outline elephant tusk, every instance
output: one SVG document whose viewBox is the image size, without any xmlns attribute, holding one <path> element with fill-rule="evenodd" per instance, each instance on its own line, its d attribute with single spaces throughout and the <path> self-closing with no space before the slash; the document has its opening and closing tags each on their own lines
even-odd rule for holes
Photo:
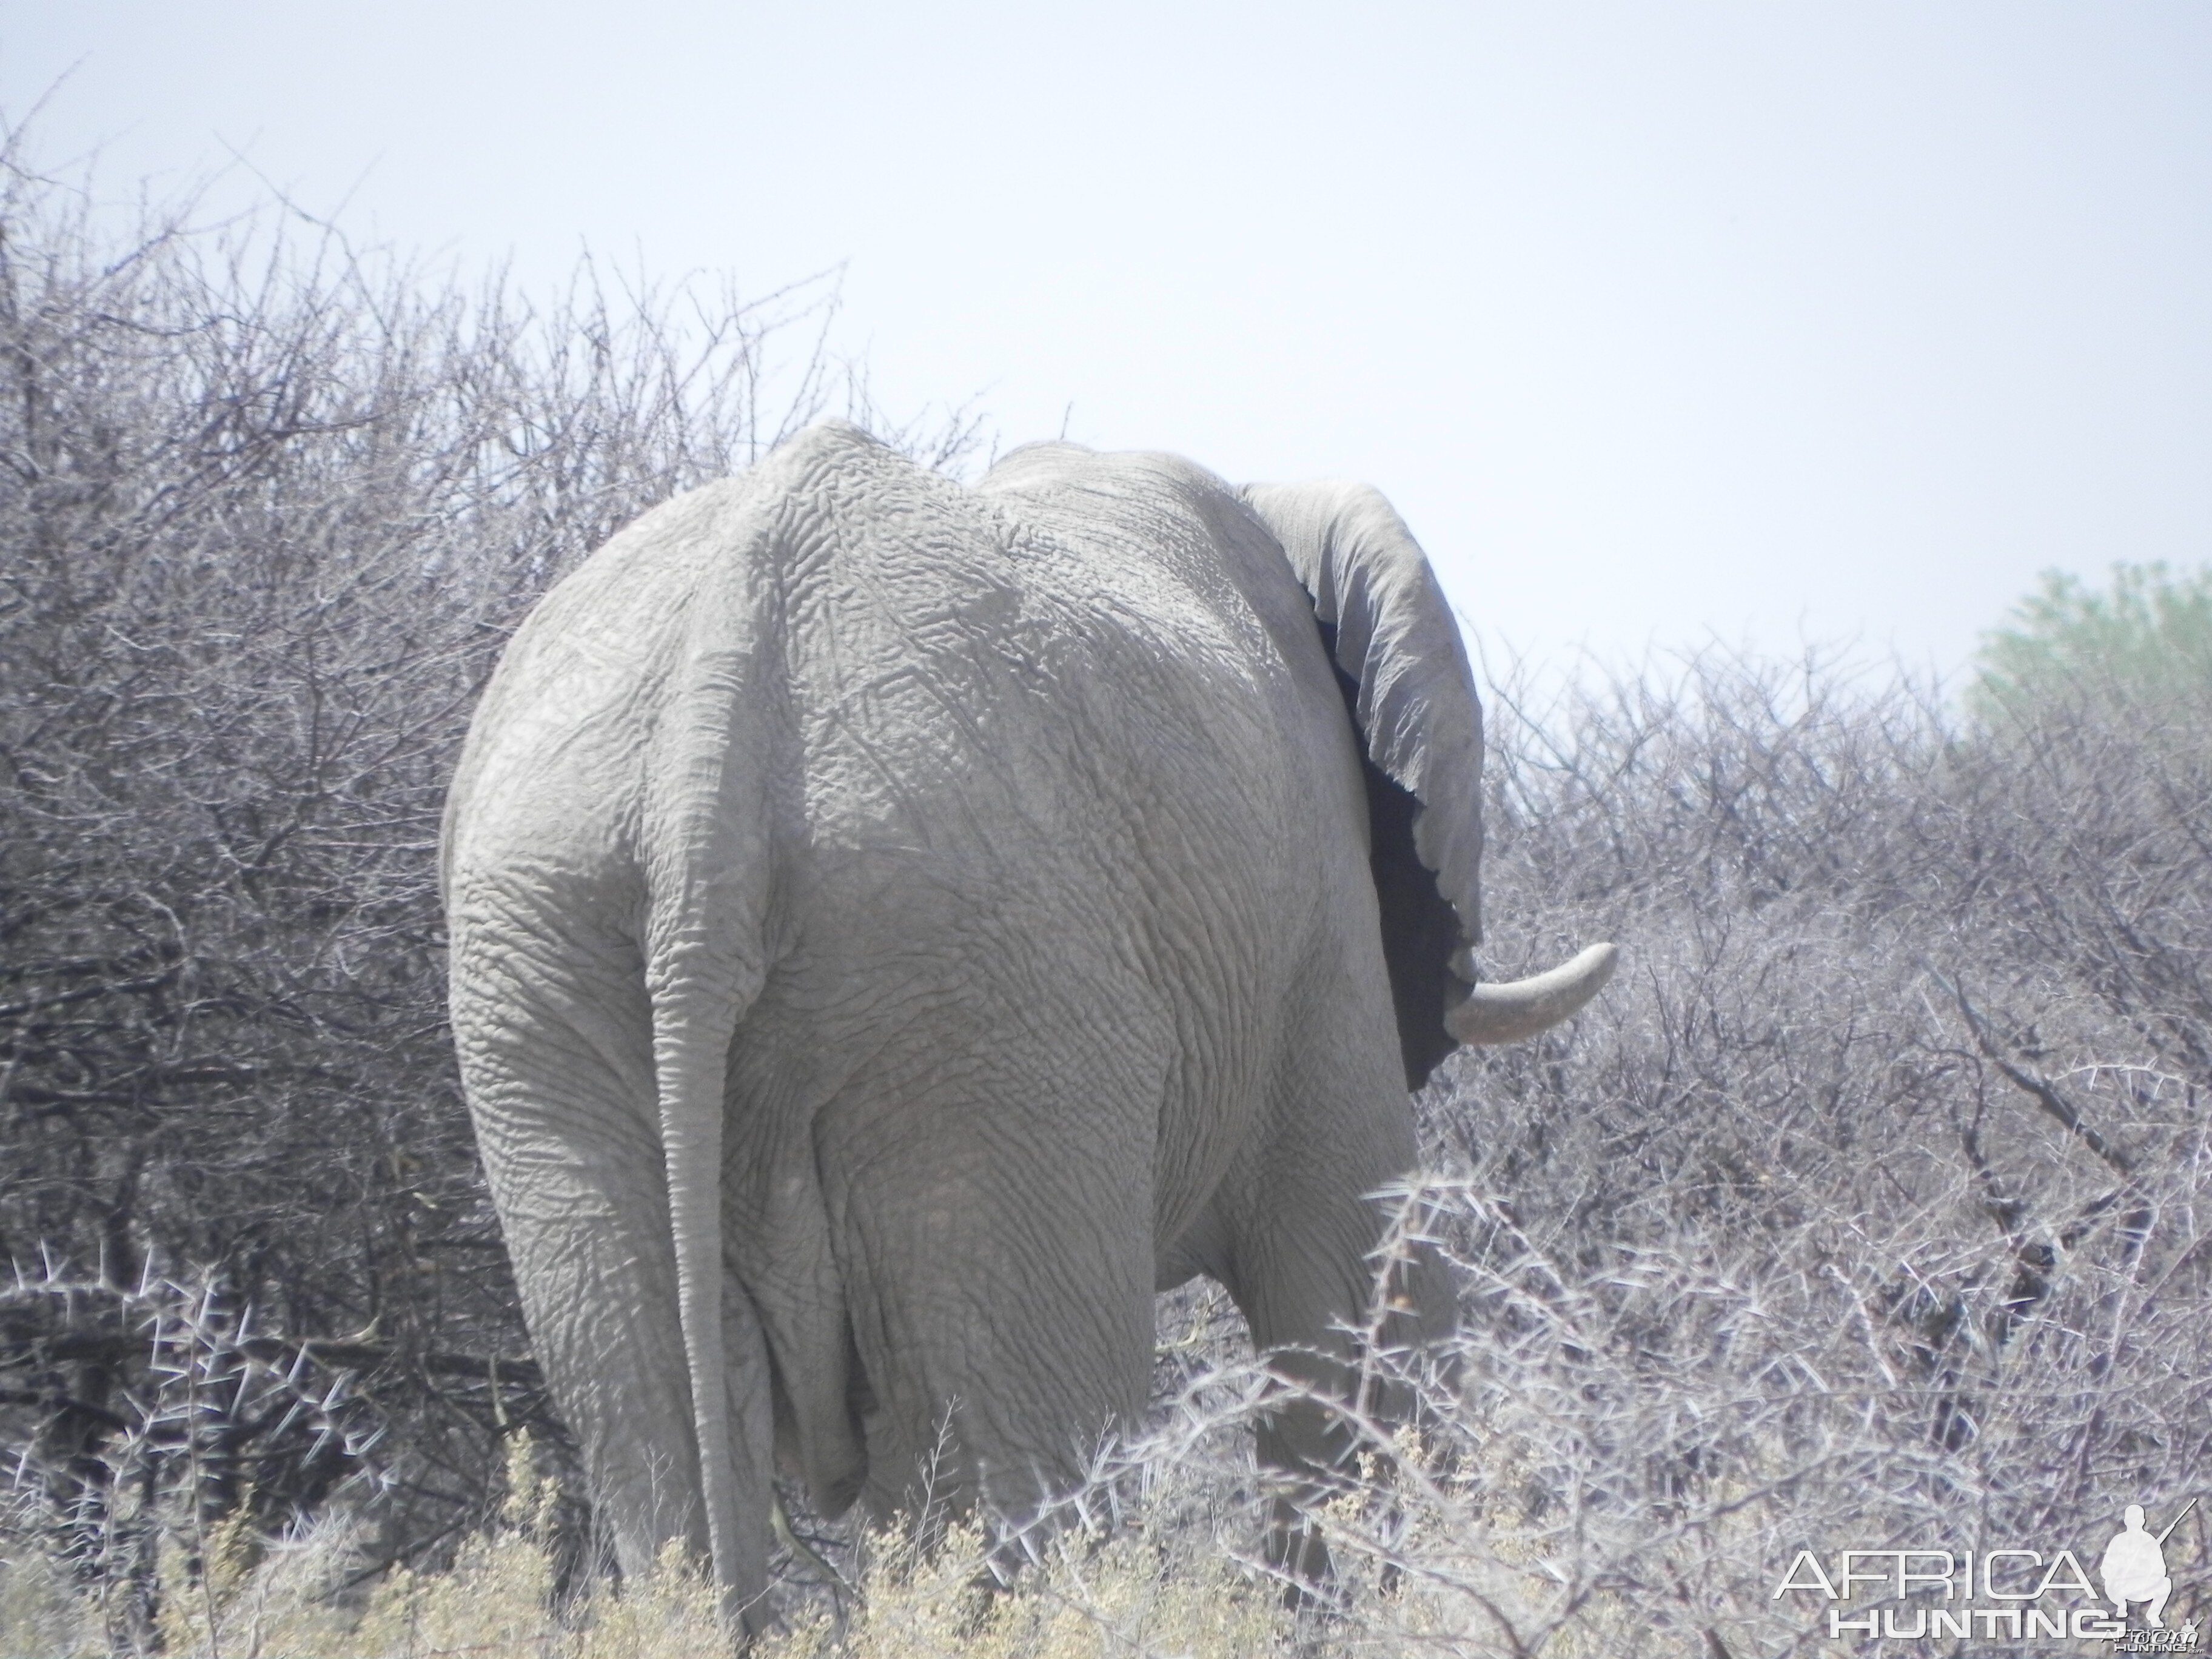
<svg viewBox="0 0 2212 1659">
<path fill-rule="evenodd" d="M 1512 982 L 1474 985 L 1465 1000 L 1445 1012 L 1446 1031 L 1463 1044 L 1497 1045 L 1528 1038 L 1564 1020 L 1583 1006 L 1612 976 L 1618 952 L 1611 942 L 1591 945 L 1566 963 L 1546 973 Z"/>
</svg>

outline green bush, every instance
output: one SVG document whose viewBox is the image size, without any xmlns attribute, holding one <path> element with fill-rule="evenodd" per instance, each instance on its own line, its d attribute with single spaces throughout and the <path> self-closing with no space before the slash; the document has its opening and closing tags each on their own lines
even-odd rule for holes
<svg viewBox="0 0 2212 1659">
<path fill-rule="evenodd" d="M 1979 653 L 1980 675 L 1970 691 L 1971 709 L 1986 724 L 2033 703 L 2092 697 L 2161 702 L 2212 690 L 2212 566 L 2179 574 L 2163 562 L 2114 564 L 2109 589 L 2094 590 L 2070 572 L 2045 571 L 2040 591 L 2019 603 L 2010 624 L 1988 635 Z"/>
</svg>

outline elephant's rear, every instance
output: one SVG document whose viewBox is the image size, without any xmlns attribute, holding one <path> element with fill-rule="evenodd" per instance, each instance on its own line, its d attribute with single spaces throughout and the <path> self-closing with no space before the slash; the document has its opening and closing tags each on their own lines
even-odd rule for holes
<svg viewBox="0 0 2212 1659">
<path fill-rule="evenodd" d="M 1367 855 L 1359 755 L 1305 593 L 1269 532 L 1215 479 L 1158 461 L 1054 460 L 975 492 L 913 467 L 848 428 L 811 433 L 741 480 L 698 491 L 641 520 L 550 595 L 517 637 L 479 713 L 449 810 L 445 853 L 457 1036 L 471 1106 L 537 1345 L 629 1565 L 671 1534 L 708 1545 L 720 1583 L 743 1600 L 763 1583 L 770 1460 L 781 1454 L 833 1505 L 866 1481 L 879 1504 L 896 1503 L 943 1419 L 960 1442 L 947 1474 L 1011 1497 L 1078 1470 L 1085 1441 L 1142 1406 L 1155 1273 L 1206 1269 L 1237 1287 L 1263 1340 L 1317 1342 L 1358 1306 L 1375 1224 L 1364 1194 L 1412 1158 Z"/>
<path fill-rule="evenodd" d="M 1055 673 L 1091 681 L 1095 668 L 1039 578 L 989 505 L 842 428 L 811 433 L 742 479 L 699 490 L 641 520 L 550 594 L 515 638 L 480 708 L 449 804 L 444 851 L 456 1036 L 470 1103 L 538 1353 L 586 1456 L 594 1495 L 633 1571 L 672 1535 L 708 1548 L 719 1581 L 741 1603 L 764 1583 L 770 1468 L 779 1454 L 833 1507 L 868 1480 L 885 1507 L 913 1483 L 935 1419 L 955 1401 L 965 1455 L 939 1474 L 957 1487 L 994 1459 L 1003 1493 L 1071 1468 L 1079 1442 L 1140 1405 L 1150 1342 L 1152 1134 L 1176 1030 L 1173 1010 L 1085 988 L 1142 986 L 1110 927 L 1087 942 L 1065 925 L 1071 890 L 1126 906 L 1091 855 L 1097 799 Z M 1081 1238 L 1098 1246 L 1048 1263 L 1018 1240 Z M 1069 1113 L 1086 1089 L 1118 1109 Z"/>
<path fill-rule="evenodd" d="M 797 790 L 773 712 L 781 693 L 771 550 L 788 540 L 789 461 L 679 499 L 631 526 L 548 596 L 514 640 L 479 708 L 448 803 L 442 857 L 451 950 L 451 1008 L 465 1085 L 538 1352 L 586 1455 L 594 1493 L 629 1569 L 643 1569 L 663 1539 L 683 1535 L 708 1547 L 725 1589 L 750 1595 L 765 1574 L 769 1426 L 766 1349 L 752 1309 L 725 1293 L 720 1251 L 724 1073 L 731 1034 L 770 963 L 777 815 Z"/>
</svg>

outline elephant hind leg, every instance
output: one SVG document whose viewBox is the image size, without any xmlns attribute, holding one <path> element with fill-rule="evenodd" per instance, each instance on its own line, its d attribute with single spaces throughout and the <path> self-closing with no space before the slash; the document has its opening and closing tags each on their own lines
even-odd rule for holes
<svg viewBox="0 0 2212 1659">
<path fill-rule="evenodd" d="M 678 1539 L 703 1558 L 708 1543 L 685 1346 L 678 1315 L 675 1265 L 642 981 L 619 951 L 553 948 L 558 931 L 544 925 L 479 933 L 467 910 L 454 932 L 453 1024 L 478 1145 L 515 1273 L 532 1342 L 562 1418 L 581 1447 L 594 1505 L 625 1574 L 649 1571 L 664 1544 Z M 759 1528 L 766 1535 L 768 1397 L 764 1340 L 750 1302 L 732 1280 L 723 1287 L 728 1404 L 749 1468 L 758 1466 Z M 518 934 L 534 942 L 527 951 L 513 945 Z"/>
<path fill-rule="evenodd" d="M 856 1073 L 825 1134 L 845 1227 L 839 1246 L 864 1387 L 868 1509 L 877 1515 L 913 1510 L 921 1500 L 959 1509 L 979 1497 L 1016 1516 L 1084 1475 L 1098 1436 L 1142 1415 L 1152 1334 L 1150 1163 L 1165 1045 L 1125 1048 L 1126 1026 L 1103 1027 L 1079 997 L 1059 1005 L 1024 988 L 1005 1006 L 945 1012 L 938 1020 L 939 1050 L 926 1066 L 893 1046 L 876 1068 Z"/>
<path fill-rule="evenodd" d="M 1339 1233 L 1342 1249 L 1325 1251 L 1245 1238 L 1230 1287 L 1246 1316 L 1255 1346 L 1289 1387 L 1286 1395 L 1257 1426 L 1255 1448 L 1260 1465 L 1277 1478 L 1264 1550 L 1268 1565 L 1293 1584 L 1293 1600 L 1328 1595 L 1334 1575 L 1329 1552 L 1305 1515 L 1331 1497 L 1352 1472 L 1359 1443 L 1349 1419 L 1371 1403 L 1359 1399 L 1360 1372 L 1355 1343 L 1346 1329 L 1359 1325 L 1370 1297 L 1357 1271 L 1376 1231 L 1357 1226 L 1364 1217 L 1352 1217 Z"/>
<path fill-rule="evenodd" d="M 702 1552 L 707 1540 L 696 1498 L 696 1455 L 658 1165 L 659 1150 L 652 1137 L 602 1103 L 610 1079 L 577 1054 L 563 1055 L 559 1101 L 550 1100 L 550 1085 L 501 1085 L 480 1066 L 471 1079 L 483 1158 L 514 1269 L 532 1342 L 562 1416 L 582 1450 L 593 1503 L 625 1575 L 647 1571 L 663 1543 L 679 1537 Z"/>
<path fill-rule="evenodd" d="M 1259 1427 L 1257 1452 L 1263 1465 L 1285 1478 L 1268 1540 L 1271 1562 L 1313 1593 L 1324 1593 L 1330 1572 L 1325 1547 L 1301 1515 L 1352 1475 L 1363 1425 L 1401 1419 L 1409 1404 L 1380 1384 L 1360 1350 L 1381 1307 L 1382 1343 L 1412 1341 L 1440 1327 L 1451 1298 L 1437 1263 L 1426 1254 L 1387 1265 L 1374 1257 L 1389 1218 L 1389 1200 L 1376 1196 L 1414 1169 L 1419 1148 L 1396 1054 L 1381 1042 L 1358 1042 L 1340 1022 L 1321 1017 L 1304 1023 L 1274 1093 L 1274 1131 L 1224 1203 L 1229 1239 L 1227 1285 L 1249 1321 L 1255 1345 L 1291 1387 L 1291 1396 Z"/>
<path fill-rule="evenodd" d="M 1150 1265 L 1140 1250 L 1035 1250 L 1026 1261 L 999 1249 L 987 1224 L 969 1237 L 906 1237 L 896 1249 L 898 1266 L 871 1269 L 858 1312 L 866 1383 L 862 1424 L 867 1443 L 866 1507 L 874 1515 L 963 1512 L 979 1499 L 1015 1519 L 1082 1478 L 1099 1437 L 1141 1417 L 1152 1346 Z M 1026 1283 L 1009 1285 L 1001 1268 L 1015 1260 Z M 1142 1240 L 1140 1220 L 1117 1231 Z M 1084 1240 L 1095 1243 L 1107 1230 L 1083 1229 Z M 887 1261 L 890 1252 L 870 1251 L 872 1261 Z"/>
</svg>

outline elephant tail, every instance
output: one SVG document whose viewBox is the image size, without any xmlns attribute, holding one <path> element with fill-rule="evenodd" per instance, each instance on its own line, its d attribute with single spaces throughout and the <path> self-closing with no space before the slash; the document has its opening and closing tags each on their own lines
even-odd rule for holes
<svg viewBox="0 0 2212 1659">
<path fill-rule="evenodd" d="M 644 882 L 644 969 L 652 1012 L 653 1058 L 670 1229 L 697 1460 L 696 1495 L 725 1613 L 757 1625 L 766 1581 L 772 1452 L 767 1339 L 749 1297 L 726 1284 L 723 1176 L 726 1103 L 730 1048 L 740 1020 L 761 992 L 771 956 L 768 933 L 773 862 L 770 768 L 776 745 L 770 715 L 781 697 L 768 623 L 770 562 L 743 546 L 705 571 L 661 695 L 647 765 L 637 863 Z"/>
</svg>

